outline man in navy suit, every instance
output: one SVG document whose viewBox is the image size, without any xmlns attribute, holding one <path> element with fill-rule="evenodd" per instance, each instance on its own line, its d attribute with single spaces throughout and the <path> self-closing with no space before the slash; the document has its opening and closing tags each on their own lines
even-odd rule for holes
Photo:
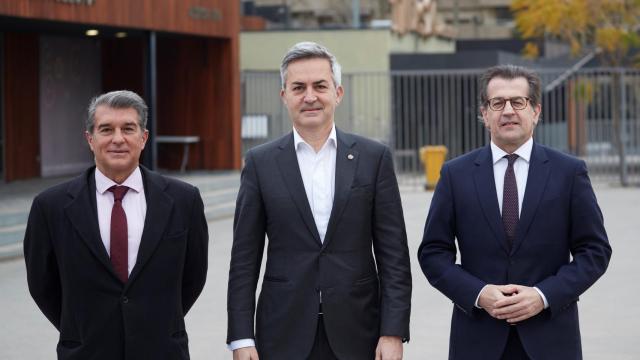
<svg viewBox="0 0 640 360">
<path fill-rule="evenodd" d="M 454 302 L 451 327 L 449 359 L 582 359 L 577 300 L 606 270 L 611 254 L 602 216 L 583 161 L 536 143 L 532 136 L 541 112 L 541 83 L 537 74 L 525 68 L 507 65 L 489 68 L 481 78 L 481 114 L 492 139 L 490 144 L 446 163 L 441 170 L 441 177 L 434 194 L 418 254 L 422 269 L 430 283 Z M 461 254 L 460 264 L 455 263 L 457 249 Z"/>
</svg>

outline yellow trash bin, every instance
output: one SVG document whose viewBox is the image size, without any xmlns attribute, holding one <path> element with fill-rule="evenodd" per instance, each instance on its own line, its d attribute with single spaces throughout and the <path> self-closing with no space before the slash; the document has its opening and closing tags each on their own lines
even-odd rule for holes
<svg viewBox="0 0 640 360">
<path fill-rule="evenodd" d="M 426 179 L 425 189 L 434 189 L 439 179 L 441 167 L 443 166 L 447 152 L 447 148 L 441 145 L 439 146 L 425 146 L 420 148 L 420 156 L 424 166 Z"/>
</svg>

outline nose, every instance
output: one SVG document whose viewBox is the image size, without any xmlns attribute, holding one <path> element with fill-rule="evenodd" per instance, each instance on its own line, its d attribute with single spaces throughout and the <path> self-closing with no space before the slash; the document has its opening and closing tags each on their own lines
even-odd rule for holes
<svg viewBox="0 0 640 360">
<path fill-rule="evenodd" d="M 120 143 L 124 141 L 124 137 L 122 132 L 121 129 L 117 128 L 114 131 L 113 136 L 111 141 L 114 143 Z"/>
<path fill-rule="evenodd" d="M 304 98 L 304 102 L 308 103 L 312 103 L 316 101 L 317 100 L 317 96 L 314 94 L 313 89 L 308 89 L 305 93 Z"/>
<path fill-rule="evenodd" d="M 515 112 L 511 104 L 511 101 L 506 101 L 505 106 L 503 110 L 503 114 L 514 114 Z"/>
</svg>

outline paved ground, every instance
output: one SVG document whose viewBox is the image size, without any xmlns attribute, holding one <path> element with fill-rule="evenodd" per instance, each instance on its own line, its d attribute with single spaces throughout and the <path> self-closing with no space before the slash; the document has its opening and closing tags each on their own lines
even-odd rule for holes
<svg viewBox="0 0 640 360">
<path fill-rule="evenodd" d="M 605 218 L 605 222 L 613 249 L 613 258 L 608 271 L 600 281 L 583 295 L 580 304 L 584 359 L 623 360 L 640 359 L 639 341 L 640 337 L 640 263 L 636 260 L 640 250 L 640 188 L 627 189 L 599 187 L 597 193 Z M 415 255 L 419 244 L 431 194 L 409 190 L 403 192 L 403 202 L 412 258 L 414 286 L 411 324 L 412 340 L 405 348 L 405 359 L 411 360 L 426 359 L 446 359 L 447 353 L 451 302 L 428 285 L 419 268 Z M 0 318 L 5 329 L 0 337 L 0 359 L 21 359 L 27 360 L 54 359 L 57 332 L 46 320 L 29 297 L 26 285 L 24 264 L 21 259 L 0 263 Z M 226 289 L 231 239 L 232 219 L 210 222 L 211 241 L 209 278 L 204 292 L 187 317 L 187 329 L 189 333 L 192 358 L 196 360 L 231 358 L 224 345 L 226 328 Z"/>
</svg>

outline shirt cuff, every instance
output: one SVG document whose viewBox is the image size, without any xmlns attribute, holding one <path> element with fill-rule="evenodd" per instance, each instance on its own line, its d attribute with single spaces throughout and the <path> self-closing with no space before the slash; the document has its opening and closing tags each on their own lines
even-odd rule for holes
<svg viewBox="0 0 640 360">
<path fill-rule="evenodd" d="M 231 351 L 233 351 L 241 348 L 250 347 L 254 347 L 255 343 L 254 339 L 239 339 L 241 340 L 236 340 L 227 345 L 227 348 Z"/>
<path fill-rule="evenodd" d="M 550 306 L 549 305 L 545 296 L 539 288 L 535 287 L 533 287 L 538 293 L 541 297 L 543 301 L 544 305 L 544 309 L 546 309 Z"/>
<path fill-rule="evenodd" d="M 481 294 L 484 289 L 488 286 L 488 284 L 484 286 L 483 286 L 479 293 L 478 294 L 475 301 L 474 306 L 479 309 L 481 309 L 481 308 L 478 303 L 479 301 L 480 294 Z"/>
</svg>

